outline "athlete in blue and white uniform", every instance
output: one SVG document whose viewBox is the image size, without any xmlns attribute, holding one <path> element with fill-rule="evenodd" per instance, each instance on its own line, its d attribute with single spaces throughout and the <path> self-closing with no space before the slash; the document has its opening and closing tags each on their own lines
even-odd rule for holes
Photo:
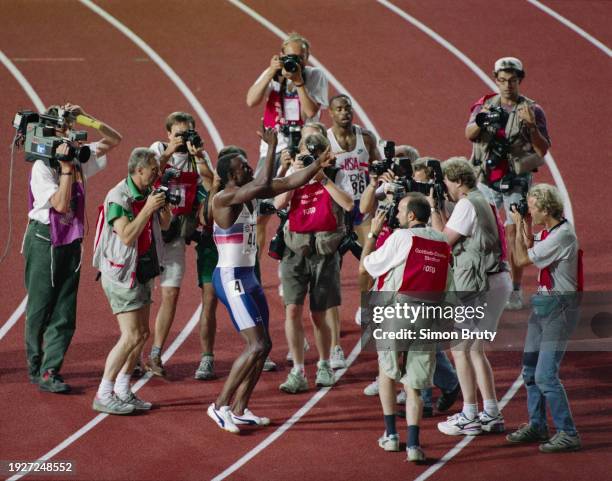
<svg viewBox="0 0 612 481">
<path fill-rule="evenodd" d="M 240 433 L 237 424 L 267 425 L 271 420 L 253 414 L 247 407 L 252 392 L 260 376 L 265 360 L 271 349 L 272 345 L 268 332 L 269 311 L 262 287 L 255 275 L 257 199 L 270 198 L 306 184 L 320 169 L 329 166 L 333 158 L 328 149 L 308 167 L 284 178 L 273 179 L 274 154 L 277 141 L 276 130 L 266 128 L 261 137 L 269 145 L 264 167 L 254 179 L 252 169 L 241 154 L 233 152 L 219 158 L 217 169 L 222 189 L 213 197 L 214 237 L 220 259 L 213 274 L 213 284 L 217 296 L 227 308 L 234 325 L 246 342 L 245 348 L 233 364 L 227 380 L 215 402 L 209 406 L 207 413 L 221 428 L 233 433 Z"/>
</svg>

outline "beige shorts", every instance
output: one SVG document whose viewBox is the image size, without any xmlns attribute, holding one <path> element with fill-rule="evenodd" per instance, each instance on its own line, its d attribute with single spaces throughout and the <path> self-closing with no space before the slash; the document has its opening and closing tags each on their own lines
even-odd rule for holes
<svg viewBox="0 0 612 481">
<path fill-rule="evenodd" d="M 406 352 L 400 352 L 388 350 L 378 352 L 378 360 L 381 371 L 388 377 L 413 389 L 426 389 L 432 386 L 433 377 L 436 365 L 435 358 L 435 344 L 417 344 Z"/>
<path fill-rule="evenodd" d="M 101 276 L 101 285 L 110 304 L 113 314 L 117 314 L 127 312 L 134 311 L 152 303 L 152 295 L 153 278 L 144 284 L 137 282 L 133 288 L 126 288 L 118 285 L 107 279 L 105 276 Z"/>
<path fill-rule="evenodd" d="M 186 245 L 184 240 L 180 237 L 169 243 L 163 243 L 163 251 L 161 257 L 164 269 L 160 276 L 160 285 L 163 287 L 180 287 L 185 273 L 185 265 Z"/>
</svg>

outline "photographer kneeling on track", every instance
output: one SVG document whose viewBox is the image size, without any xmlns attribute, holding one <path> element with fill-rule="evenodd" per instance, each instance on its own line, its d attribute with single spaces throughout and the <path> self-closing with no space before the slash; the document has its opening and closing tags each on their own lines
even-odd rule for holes
<svg viewBox="0 0 612 481">
<path fill-rule="evenodd" d="M 375 291 L 397 293 L 396 302 L 402 297 L 409 304 L 422 305 L 421 294 L 426 300 L 433 293 L 442 293 L 452 289 L 452 273 L 450 267 L 450 249 L 445 235 L 427 226 L 431 209 L 426 196 L 417 192 L 409 192 L 399 201 L 396 217 L 398 228 L 391 233 L 381 246 L 377 247 L 379 237 L 383 231 L 387 214 L 384 210 L 378 212 L 372 222 L 360 264 L 360 274 L 366 274 L 376 279 Z M 423 343 L 411 341 L 407 350 L 402 342 L 401 352 L 390 346 L 377 345 L 379 364 L 379 393 L 384 415 L 385 433 L 379 440 L 379 446 L 387 451 L 399 451 L 399 436 L 396 429 L 395 416 L 395 382 L 402 382 L 407 393 L 406 414 L 408 427 L 407 454 L 409 461 L 423 462 L 426 458 L 419 441 L 419 427 L 423 405 L 419 391 L 430 388 L 435 370 L 435 343 Z M 399 319 L 396 323 L 397 327 L 416 331 L 429 328 L 433 320 L 426 317 L 416 319 Z M 404 364 L 399 360 L 403 353 Z M 382 329 L 387 324 L 383 320 Z"/>
<path fill-rule="evenodd" d="M 25 340 L 30 382 L 39 385 L 40 390 L 57 393 L 69 392 L 70 387 L 59 374 L 68 348 L 76 328 L 76 308 L 81 266 L 82 240 L 84 235 L 86 180 L 107 165 L 106 154 L 121 142 L 121 134 L 84 112 L 82 108 L 68 103 L 62 106 L 53 106 L 41 115 L 29 111 L 19 112 L 15 119 L 17 131 L 16 145 L 25 144 L 26 161 L 33 162 L 29 185 L 29 222 L 23 245 L 25 261 L 25 282 L 28 295 L 26 314 Z M 88 133 L 72 130 L 75 123 L 96 129 L 102 136 L 102 140 L 84 145 Z"/>
<path fill-rule="evenodd" d="M 465 135 L 473 144 L 471 162 L 477 169 L 478 187 L 490 203 L 494 204 L 499 211 L 504 206 L 510 265 L 512 271 L 513 291 L 506 307 L 512 310 L 523 309 L 521 286 L 523 268 L 514 261 L 514 241 L 516 233 L 510 210 L 510 204 L 519 202 L 524 199 L 532 180 L 532 172 L 544 163 L 544 158 L 550 145 L 545 114 L 542 108 L 534 101 L 519 94 L 519 86 L 525 76 L 522 61 L 512 57 L 499 58 L 495 63 L 493 75 L 500 93 L 485 95 L 472 106 L 470 118 L 465 130 Z"/>
<path fill-rule="evenodd" d="M 146 148 L 137 148 L 132 151 L 128 163 L 128 176 L 108 192 L 98 219 L 93 264 L 100 272 L 101 284 L 119 324 L 121 336 L 107 357 L 103 376 L 93 403 L 94 410 L 110 414 L 128 414 L 136 410 L 150 410 L 153 404 L 138 399 L 130 388 L 130 377 L 149 333 L 149 316 L 153 279 L 161 273 L 160 256 L 162 249 L 162 230 L 168 229 L 172 217 L 170 200 L 173 196 L 165 189 L 150 190 L 159 175 L 159 165 L 154 151 Z"/>
<path fill-rule="evenodd" d="M 327 171 L 320 170 L 310 183 L 275 198 L 275 208 L 280 209 L 290 204 L 287 222 L 284 227 L 285 250 L 281 262 L 281 281 L 283 285 L 283 298 L 286 309 L 286 332 L 294 364 L 286 382 L 279 387 L 282 391 L 292 393 L 308 390 L 304 367 L 304 333 L 302 321 L 303 306 L 306 295 L 310 290 L 310 308 L 319 358 L 316 379 L 316 386 L 331 386 L 334 382 L 334 375 L 330 365 L 330 329 L 325 320 L 325 310 L 341 304 L 340 281 L 340 255 L 337 250 L 345 237 L 344 212 L 353 209 L 352 191 L 346 175 L 340 169 L 327 169 Z M 311 164 L 317 156 L 330 147 L 326 136 L 315 134 L 302 139 L 299 152 L 292 169 L 299 170 Z"/>
<path fill-rule="evenodd" d="M 526 387 L 529 422 L 505 438 L 510 442 L 517 443 L 540 442 L 540 452 L 550 453 L 581 450 L 581 441 L 574 424 L 565 390 L 559 378 L 560 365 L 570 337 L 579 319 L 579 294 L 583 289 L 582 255 L 573 226 L 563 216 L 563 203 L 557 188 L 547 184 L 537 184 L 530 189 L 527 198 L 527 205 L 513 205 L 513 219 L 519 230 L 517 235 L 515 252 L 517 263 L 523 267 L 533 264 L 540 269 L 538 279 L 538 292 L 532 298 L 532 312 L 529 318 L 523 357 L 523 379 Z M 546 404 L 550 410 L 556 434 L 549 439 L 546 415 Z M 532 223 L 545 226 L 543 231 L 532 236 Z"/>
</svg>

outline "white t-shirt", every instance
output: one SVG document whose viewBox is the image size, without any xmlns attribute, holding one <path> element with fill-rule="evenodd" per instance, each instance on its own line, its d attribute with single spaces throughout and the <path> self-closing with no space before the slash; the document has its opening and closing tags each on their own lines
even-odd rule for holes
<svg viewBox="0 0 612 481">
<path fill-rule="evenodd" d="M 304 70 L 305 84 L 305 88 L 312 99 L 321 106 L 316 115 L 310 118 L 303 119 L 305 122 L 309 120 L 319 121 L 321 110 L 328 107 L 328 81 L 323 71 L 315 67 L 306 66 Z M 267 102 L 269 95 L 272 90 L 279 92 L 281 87 L 281 83 L 271 79 L 264 94 L 265 102 Z M 277 153 L 288 147 L 288 138 L 279 132 L 276 153 Z M 260 158 L 266 157 L 268 149 L 267 143 L 262 140 L 260 143 Z M 256 82 L 266 75 L 267 69 L 259 76 Z M 289 80 L 286 84 L 287 88 L 292 87 L 293 83 Z"/>
<path fill-rule="evenodd" d="M 45 164 L 42 160 L 36 160 L 33 165 L 31 173 L 30 186 L 34 199 L 33 207 L 28 214 L 29 218 L 45 224 L 49 224 L 49 210 L 51 207 L 50 199 L 59 188 L 59 174 L 56 169 L 52 169 Z M 87 144 L 91 150 L 91 155 L 88 162 L 81 164 L 82 171 L 86 179 L 91 177 L 106 167 L 107 163 L 106 154 L 99 157 L 96 154 L 98 142 Z"/>
<path fill-rule="evenodd" d="M 450 218 L 445 226 L 466 237 L 473 236 L 477 225 L 477 217 L 475 208 L 467 198 L 461 198 L 455 205 Z"/>
</svg>

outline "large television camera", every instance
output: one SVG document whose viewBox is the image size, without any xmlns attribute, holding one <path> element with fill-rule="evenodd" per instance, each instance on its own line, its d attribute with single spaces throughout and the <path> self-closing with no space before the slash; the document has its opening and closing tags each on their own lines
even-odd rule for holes
<svg viewBox="0 0 612 481">
<path fill-rule="evenodd" d="M 26 110 L 17 112 L 12 125 L 17 131 L 14 144 L 18 147 L 24 146 L 25 160 L 29 162 L 41 160 L 50 166 L 57 166 L 59 161 L 71 161 L 75 159 L 82 163 L 88 162 L 91 152 L 89 146 L 80 146 L 79 142 L 87 141 L 87 131 L 71 131 L 67 137 L 58 136 L 58 131 L 63 130 L 66 124 L 74 120 L 72 112 L 59 108 L 45 114 L 41 114 Z M 57 150 L 60 145 L 68 145 L 68 151 L 67 155 L 58 155 Z"/>
</svg>

